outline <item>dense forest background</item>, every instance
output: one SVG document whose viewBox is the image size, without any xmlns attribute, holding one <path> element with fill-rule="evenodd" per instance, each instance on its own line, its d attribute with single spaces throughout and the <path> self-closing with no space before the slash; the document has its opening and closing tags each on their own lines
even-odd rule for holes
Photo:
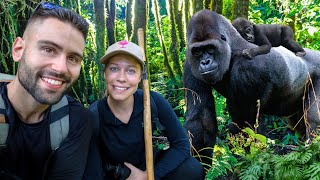
<svg viewBox="0 0 320 180">
<path fill-rule="evenodd" d="M 142 27 L 145 31 L 146 51 L 151 89 L 160 93 L 168 100 L 183 123 L 183 119 L 185 111 L 184 92 L 182 82 L 183 71 L 182 67 L 185 60 L 185 50 L 187 46 L 186 31 L 190 17 L 196 12 L 202 9 L 209 9 L 221 14 L 231 21 L 238 17 L 244 17 L 257 24 L 272 24 L 272 23 L 289 25 L 294 30 L 295 38 L 303 47 L 320 50 L 320 0 L 213 0 L 81 0 L 50 0 L 59 5 L 73 9 L 84 17 L 91 24 L 85 50 L 85 55 L 79 79 L 73 86 L 69 93 L 75 97 L 86 106 L 104 95 L 105 83 L 101 72 L 103 67 L 98 61 L 105 53 L 107 47 L 117 41 L 126 39 L 137 43 L 137 29 Z M 261 117 L 262 121 L 271 129 L 268 138 L 250 129 L 243 130 L 246 136 L 232 137 L 227 136 L 226 126 L 230 121 L 225 105 L 225 99 L 214 91 L 215 95 L 217 112 L 219 123 L 219 141 L 214 150 L 213 163 L 205 166 L 207 171 L 207 179 L 219 178 L 264 179 L 320 179 L 320 143 L 315 143 L 307 147 L 301 143 L 298 136 L 287 129 L 285 121 L 280 117 Z M 39 0 L 0 0 L 0 73 L 15 74 L 17 69 L 17 64 L 13 62 L 11 55 L 11 47 L 15 37 L 22 36 L 27 20 L 32 13 Z M 226 141 L 232 142 L 227 147 Z"/>
</svg>

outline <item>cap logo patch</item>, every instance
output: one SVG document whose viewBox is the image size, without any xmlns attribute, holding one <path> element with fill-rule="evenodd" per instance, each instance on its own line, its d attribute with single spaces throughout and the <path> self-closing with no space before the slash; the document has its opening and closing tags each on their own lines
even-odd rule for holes
<svg viewBox="0 0 320 180">
<path fill-rule="evenodd" d="M 121 47 L 121 48 L 125 48 L 128 43 L 129 45 L 129 42 L 125 40 L 123 40 L 117 43 L 122 46 Z"/>
</svg>

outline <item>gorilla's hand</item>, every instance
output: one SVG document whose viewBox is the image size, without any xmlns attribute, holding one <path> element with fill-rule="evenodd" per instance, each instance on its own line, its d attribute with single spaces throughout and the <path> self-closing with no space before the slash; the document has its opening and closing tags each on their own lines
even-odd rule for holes
<svg viewBox="0 0 320 180">
<path fill-rule="evenodd" d="M 255 56 L 253 49 L 245 49 L 242 51 L 242 55 L 246 58 L 252 60 Z"/>
</svg>

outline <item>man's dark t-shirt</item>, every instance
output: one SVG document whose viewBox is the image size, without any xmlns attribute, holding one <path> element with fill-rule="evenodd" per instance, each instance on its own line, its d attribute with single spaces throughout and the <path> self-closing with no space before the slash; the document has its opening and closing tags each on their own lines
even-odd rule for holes
<svg viewBox="0 0 320 180">
<path fill-rule="evenodd" d="M 44 178 L 49 179 L 81 179 L 85 167 L 90 139 L 92 132 L 92 125 L 90 121 L 91 117 L 91 113 L 84 108 L 81 104 L 72 98 L 68 96 L 69 110 L 69 132 L 67 137 L 55 151 L 51 149 L 49 125 L 50 125 L 50 106 L 45 114 L 43 120 L 38 123 L 31 124 L 27 124 L 21 121 L 17 115 L 7 97 L 7 92 L 6 83 L 0 83 L 0 93 L 6 105 L 6 120 L 10 125 L 7 141 L 7 145 L 0 154 L 0 170 L 13 174 L 23 179 L 30 179 L 35 180 Z"/>
</svg>

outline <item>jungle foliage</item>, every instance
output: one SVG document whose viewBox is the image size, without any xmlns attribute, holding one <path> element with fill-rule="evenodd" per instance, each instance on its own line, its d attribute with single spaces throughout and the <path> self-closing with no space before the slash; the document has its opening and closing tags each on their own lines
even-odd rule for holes
<svg viewBox="0 0 320 180">
<path fill-rule="evenodd" d="M 63 6 L 73 9 L 84 17 L 90 24 L 89 36 L 87 40 L 81 72 L 79 79 L 73 86 L 69 93 L 76 98 L 83 104 L 87 106 L 104 95 L 105 83 L 101 72 L 103 68 L 99 61 L 100 57 L 104 54 L 107 47 L 115 41 L 125 39 L 136 42 L 136 29 L 142 26 L 145 30 L 146 57 L 148 61 L 149 77 L 151 84 L 151 89 L 160 93 L 168 100 L 183 123 L 183 119 L 185 111 L 184 91 L 181 79 L 183 75 L 182 68 L 185 59 L 186 39 L 186 29 L 190 18 L 196 11 L 206 8 L 221 13 L 231 21 L 240 15 L 257 24 L 269 24 L 273 23 L 289 25 L 294 29 L 296 40 L 304 47 L 320 50 L 320 0 L 247 0 L 243 1 L 238 0 L 140 0 L 49 0 Z M 209 165 L 204 165 L 207 171 L 207 179 L 231 178 L 250 179 L 320 179 L 320 143 L 318 138 L 310 145 L 303 144 L 297 135 L 289 130 L 283 118 L 279 117 L 262 117 L 258 120 L 265 123 L 268 130 L 268 137 L 261 135 L 250 129 L 245 129 L 242 136 L 230 137 L 226 128 L 230 120 L 226 108 L 226 100 L 220 95 L 215 92 L 217 113 L 219 126 L 219 138 L 218 143 L 214 149 L 213 163 Z M 18 66 L 12 59 L 10 50 L 15 38 L 22 35 L 26 22 L 39 0 L 0 0 L 0 73 L 15 74 Z"/>
</svg>

